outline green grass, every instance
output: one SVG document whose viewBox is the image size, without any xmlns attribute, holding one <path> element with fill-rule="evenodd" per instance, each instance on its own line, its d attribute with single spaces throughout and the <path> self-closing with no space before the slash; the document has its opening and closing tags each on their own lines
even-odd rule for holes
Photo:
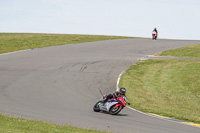
<svg viewBox="0 0 200 133">
<path fill-rule="evenodd" d="M 189 57 L 200 58 L 200 44 L 196 44 L 196 45 L 189 46 L 180 48 L 167 51 L 162 52 L 160 55 L 163 56 L 168 56 L 183 57 Z"/>
<path fill-rule="evenodd" d="M 0 54 L 10 52 L 28 49 L 31 49 L 45 47 L 59 45 L 70 44 L 86 42 L 99 41 L 106 40 L 117 39 L 132 38 L 130 37 L 112 36 L 93 35 L 81 35 L 63 34 L 41 34 L 23 33 L 0 33 Z"/>
<path fill-rule="evenodd" d="M 170 59 L 166 60 L 152 60 L 140 61 L 130 67 L 122 77 L 119 85 L 127 88 L 127 95 L 129 102 L 133 102 L 132 107 L 145 112 L 149 113 L 153 113 L 182 120 L 200 123 L 200 60 L 174 60 Z M 160 55 L 163 56 L 186 57 L 196 58 L 200 58 L 200 43 L 195 45 L 189 46 L 171 50 L 162 52 Z"/>
<path fill-rule="evenodd" d="M 127 95 L 128 101 L 132 103 L 131 107 L 135 108 L 142 111 L 150 113 L 154 113 L 183 120 L 191 121 L 193 122 L 200 123 L 200 60 L 147 60 L 142 62 L 138 62 L 137 64 L 131 66 L 122 77 L 119 85 L 127 88 Z"/>
<path fill-rule="evenodd" d="M 47 123 L 43 122 L 27 120 L 18 118 L 14 118 L 2 115 L 0 115 L 0 132 L 3 133 L 98 133 L 101 131 L 96 131 L 87 129 L 83 129 L 70 126 L 64 126 Z M 104 133 L 103 131 L 102 133 Z"/>
</svg>

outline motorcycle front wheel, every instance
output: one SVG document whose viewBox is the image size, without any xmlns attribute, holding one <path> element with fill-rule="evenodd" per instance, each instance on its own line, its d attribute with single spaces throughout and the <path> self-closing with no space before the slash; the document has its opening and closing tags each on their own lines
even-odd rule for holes
<svg viewBox="0 0 200 133">
<path fill-rule="evenodd" d="M 94 105 L 93 110 L 96 112 L 100 112 L 100 109 L 99 104 L 103 102 L 100 101 L 98 102 Z"/>
<path fill-rule="evenodd" d="M 117 106 L 119 107 L 115 108 L 115 105 L 113 105 L 110 110 L 109 112 L 111 115 L 115 115 L 119 113 L 122 109 L 122 106 Z"/>
</svg>

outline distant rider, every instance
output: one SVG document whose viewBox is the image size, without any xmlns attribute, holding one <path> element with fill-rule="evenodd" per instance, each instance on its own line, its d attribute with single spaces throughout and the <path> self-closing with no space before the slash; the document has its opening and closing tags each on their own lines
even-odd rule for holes
<svg viewBox="0 0 200 133">
<path fill-rule="evenodd" d="M 104 95 L 105 100 L 104 98 L 103 103 L 105 103 L 110 99 L 114 98 L 118 98 L 122 96 L 122 95 L 125 96 L 126 90 L 126 89 L 122 87 L 121 89 L 120 87 L 120 90 L 112 94 L 106 95 Z"/>
<path fill-rule="evenodd" d="M 152 36 L 155 35 L 155 39 L 157 39 L 158 35 L 158 32 L 156 28 L 154 28 L 154 30 L 152 32 Z"/>
</svg>

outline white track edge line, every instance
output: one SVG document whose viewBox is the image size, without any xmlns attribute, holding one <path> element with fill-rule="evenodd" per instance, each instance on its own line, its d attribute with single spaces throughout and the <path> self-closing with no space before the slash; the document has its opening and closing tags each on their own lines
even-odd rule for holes
<svg viewBox="0 0 200 133">
<path fill-rule="evenodd" d="M 200 127 L 192 125 L 185 123 L 181 123 L 186 121 L 179 122 L 175 121 L 160 117 L 145 113 L 136 109 L 132 108 L 128 106 L 126 106 L 128 109 L 129 107 L 129 109 L 142 114 L 152 117 L 164 120 L 177 123 L 190 126 L 200 128 Z M 121 77 L 126 71 L 124 71 L 126 70 L 122 71 L 118 77 L 116 87 L 117 88 L 116 91 L 119 91 L 119 84 Z"/>
</svg>

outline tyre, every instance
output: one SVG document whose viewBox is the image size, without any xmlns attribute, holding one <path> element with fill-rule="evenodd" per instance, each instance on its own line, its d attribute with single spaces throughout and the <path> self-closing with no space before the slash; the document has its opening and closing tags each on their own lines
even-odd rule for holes
<svg viewBox="0 0 200 133">
<path fill-rule="evenodd" d="M 155 35 L 152 35 L 152 40 L 156 39 L 155 38 Z"/>
<path fill-rule="evenodd" d="M 110 110 L 109 112 L 111 115 L 115 115 L 119 113 L 122 109 L 122 106 L 117 106 L 119 107 L 115 108 L 115 105 L 113 105 Z"/>
<path fill-rule="evenodd" d="M 93 110 L 96 112 L 100 112 L 99 104 L 103 102 L 100 101 L 98 102 L 94 105 Z"/>
</svg>

